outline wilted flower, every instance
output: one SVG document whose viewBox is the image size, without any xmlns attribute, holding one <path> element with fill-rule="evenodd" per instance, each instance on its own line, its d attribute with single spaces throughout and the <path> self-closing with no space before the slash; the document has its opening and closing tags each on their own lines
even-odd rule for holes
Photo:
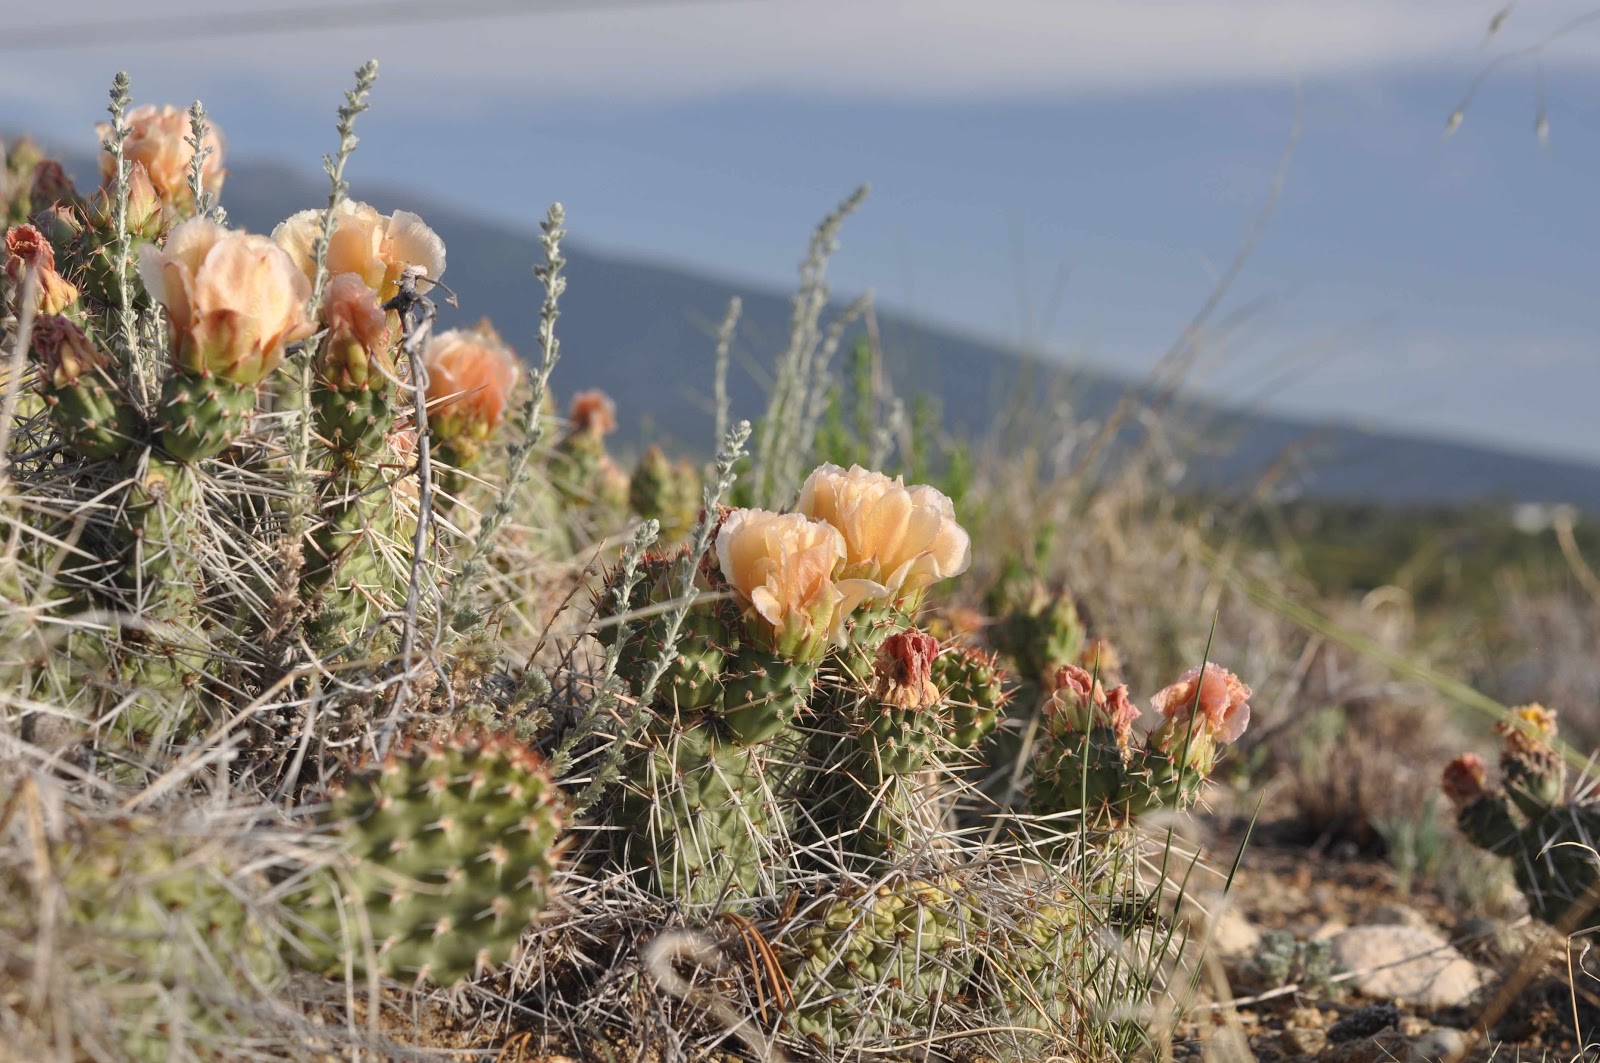
<svg viewBox="0 0 1600 1063">
<path fill-rule="evenodd" d="M 392 337 L 386 314 L 379 306 L 376 295 L 356 274 L 338 274 L 329 282 L 323 302 L 323 318 L 328 328 L 320 368 L 323 381 L 334 390 L 348 392 L 380 387 L 394 373 L 390 352 Z"/>
<path fill-rule="evenodd" d="M 1060 667 L 1053 678 L 1051 696 L 1044 709 L 1046 720 L 1057 734 L 1080 734 L 1096 729 L 1109 729 L 1115 734 L 1118 745 L 1125 749 L 1129 744 L 1133 724 L 1141 714 L 1129 697 L 1125 686 L 1118 686 L 1109 690 L 1088 671 L 1071 664 Z"/>
<path fill-rule="evenodd" d="M 1510 718 L 1496 723 L 1494 730 L 1502 737 L 1506 751 L 1514 755 L 1529 755 L 1547 750 L 1557 731 L 1557 713 L 1537 703 L 1533 703 L 1513 708 Z"/>
<path fill-rule="evenodd" d="M 1253 692 L 1231 672 L 1209 661 L 1203 668 L 1190 669 L 1178 681 L 1152 696 L 1151 703 L 1165 718 L 1167 725 L 1182 724 L 1185 730 L 1192 712 L 1202 728 L 1220 744 L 1227 744 L 1237 740 L 1245 732 L 1250 716 L 1248 700 Z"/>
<path fill-rule="evenodd" d="M 956 521 L 952 501 L 934 488 L 921 485 L 906 488 L 901 480 L 855 466 L 847 471 L 833 464 L 823 464 L 810 475 L 802 486 L 796 511 L 827 522 L 839 530 L 847 547 L 845 577 L 874 581 L 886 589 L 886 596 L 901 602 L 912 600 L 932 583 L 964 572 L 970 564 L 970 538 Z"/>
<path fill-rule="evenodd" d="M 59 314 L 78 300 L 78 290 L 55 270 L 54 248 L 41 232 L 32 225 L 24 224 L 7 229 L 5 240 L 4 275 L 19 297 L 26 275 L 31 269 L 37 276 L 35 311 L 43 315 Z"/>
<path fill-rule="evenodd" d="M 148 244 L 140 250 L 139 273 L 146 289 L 165 308 L 172 326 L 175 363 L 181 371 L 193 376 L 218 376 L 244 386 L 254 385 L 278 364 L 288 344 L 308 336 L 315 329 L 304 308 L 311 288 L 285 252 L 266 237 L 229 230 L 205 218 L 192 218 L 174 228 L 162 249 Z"/>
<path fill-rule="evenodd" d="M 429 429 L 436 438 L 457 448 L 456 460 L 464 461 L 476 456 L 478 445 L 488 438 L 501 419 L 510 396 L 519 381 L 520 369 L 517 357 L 486 320 L 469 330 L 451 330 L 435 336 L 426 351 L 428 413 Z"/>
<path fill-rule="evenodd" d="M 111 364 L 108 356 L 96 347 L 80 327 L 67 318 L 57 315 L 43 315 L 35 320 L 30 338 L 32 350 L 40 368 L 42 382 L 52 389 L 63 389 L 74 385 L 86 374 L 105 370 Z"/>
<path fill-rule="evenodd" d="M 570 431 L 574 434 L 586 434 L 599 437 L 610 433 L 617 427 L 615 402 L 602 390 L 594 389 L 574 394 L 569 411 Z"/>
<path fill-rule="evenodd" d="M 142 167 L 161 202 L 169 207 L 193 207 L 189 175 L 194 149 L 186 140 L 192 136 L 191 120 L 188 111 L 171 106 L 141 105 L 126 113 L 128 135 L 123 144 L 124 159 Z M 201 165 L 201 185 L 204 192 L 214 195 L 219 192 L 225 177 L 223 138 L 215 126 L 209 124 L 201 147 L 212 149 Z M 114 156 L 103 150 L 100 156 L 100 170 L 107 186 L 116 177 Z M 102 140 L 111 135 L 110 125 L 102 123 L 96 127 Z"/>
<path fill-rule="evenodd" d="M 932 678 L 932 665 L 940 650 L 938 641 L 928 634 L 913 629 L 896 632 L 885 639 L 876 656 L 873 695 L 878 701 L 903 709 L 923 709 L 939 701 L 940 693 Z"/>
<path fill-rule="evenodd" d="M 1467 753 L 1456 757 L 1444 769 L 1441 782 L 1443 792 L 1455 807 L 1463 808 L 1479 798 L 1487 791 L 1487 766 L 1484 758 L 1476 754 Z"/>
<path fill-rule="evenodd" d="M 335 225 L 327 248 L 326 266 L 330 275 L 349 273 L 359 276 L 385 303 L 396 295 L 401 275 L 409 268 L 421 267 L 424 280 L 418 283 L 418 292 L 425 292 L 444 273 L 446 262 L 445 247 L 439 236 L 416 215 L 402 210 L 386 216 L 367 204 L 343 199 L 336 210 Z M 321 237 L 324 209 L 311 209 L 294 214 L 275 228 L 271 238 L 287 251 L 308 279 L 316 276 L 315 242 Z"/>
<path fill-rule="evenodd" d="M 762 510 L 740 509 L 727 513 L 716 536 L 716 553 L 722 574 L 747 607 L 747 615 L 773 650 L 796 660 L 819 656 L 846 595 L 834 581 L 846 547 L 837 529 L 798 513 L 780 514 Z"/>
</svg>

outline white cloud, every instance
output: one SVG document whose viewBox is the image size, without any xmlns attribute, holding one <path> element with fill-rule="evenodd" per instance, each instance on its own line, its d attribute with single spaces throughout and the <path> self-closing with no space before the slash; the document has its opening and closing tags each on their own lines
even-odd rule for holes
<svg viewBox="0 0 1600 1063">
<path fill-rule="evenodd" d="M 388 88 L 412 98 L 459 106 L 503 93 L 528 101 L 553 95 L 605 102 L 645 102 L 753 90 L 814 95 L 951 100 L 995 96 L 1143 91 L 1327 76 L 1426 64 L 1474 64 L 1501 50 L 1537 38 L 1565 18 L 1589 9 L 1588 0 L 1553 0 L 1536 11 L 1517 10 L 1493 52 L 1480 47 L 1493 2 L 1480 5 L 1449 0 L 746 0 L 728 3 L 664 3 L 529 16 L 328 30 L 173 44 L 127 43 L 73 52 L 0 53 L 0 96 L 38 103 L 100 61 L 124 64 L 157 81 L 269 87 L 276 94 L 318 93 L 346 78 L 354 56 L 378 55 L 391 75 Z M 223 0 L 203 5 L 187 0 L 157 0 L 138 6 L 145 18 L 199 10 L 214 18 L 228 12 L 302 6 L 305 0 Z M 87 0 L 59 9 L 75 22 L 128 17 L 124 0 Z M 1600 54 L 1593 39 L 1574 34 L 1552 57 L 1589 64 Z"/>
</svg>

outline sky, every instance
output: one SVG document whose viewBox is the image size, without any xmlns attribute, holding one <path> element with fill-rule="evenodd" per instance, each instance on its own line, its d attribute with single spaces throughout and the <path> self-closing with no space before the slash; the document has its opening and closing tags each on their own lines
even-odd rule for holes
<svg viewBox="0 0 1600 1063">
<path fill-rule="evenodd" d="M 560 0 L 209 0 L 146 0 L 133 18 L 124 0 L 80 0 L 51 22 L 43 5 L 0 5 L 0 129 L 31 129 L 62 149 L 90 150 L 112 73 L 126 68 L 140 101 L 183 103 L 200 97 L 227 136 L 231 156 L 316 168 L 334 144 L 333 113 L 359 62 L 377 56 L 382 68 L 349 178 L 404 186 L 531 231 L 551 200 L 565 203 L 572 239 L 594 248 L 696 267 L 741 286 L 790 286 L 814 221 L 863 180 L 873 193 L 845 230 L 831 276 L 842 295 L 871 289 L 881 305 L 1054 359 L 1142 376 L 1168 351 L 1270 209 L 1259 239 L 1205 333 L 1196 386 L 1239 404 L 1600 462 L 1600 210 L 1600 0 L 1524 0 L 1489 34 L 1500 0 Z M 1442 135 L 1465 100 L 1459 128 Z"/>
</svg>

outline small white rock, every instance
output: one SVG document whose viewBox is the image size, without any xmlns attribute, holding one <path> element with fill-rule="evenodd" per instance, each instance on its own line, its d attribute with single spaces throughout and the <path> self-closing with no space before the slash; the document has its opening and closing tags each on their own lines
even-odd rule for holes
<svg viewBox="0 0 1600 1063">
<path fill-rule="evenodd" d="M 1459 954 L 1436 929 L 1391 924 L 1354 927 L 1332 938 L 1332 958 L 1339 967 L 1356 975 L 1350 984 L 1364 995 L 1382 1000 L 1399 1000 L 1429 1008 L 1457 1006 L 1466 1003 L 1489 979 L 1491 975 Z"/>
</svg>

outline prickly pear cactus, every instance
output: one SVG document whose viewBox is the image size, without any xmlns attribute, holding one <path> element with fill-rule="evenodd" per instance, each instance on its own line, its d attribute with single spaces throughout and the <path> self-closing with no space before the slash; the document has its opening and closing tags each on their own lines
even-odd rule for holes
<svg viewBox="0 0 1600 1063">
<path fill-rule="evenodd" d="M 1057 670 L 1043 716 L 1044 734 L 1034 768 L 1029 808 L 1044 819 L 1076 814 L 1095 824 L 1117 825 L 1157 808 L 1185 810 L 1197 801 L 1223 747 L 1238 739 L 1248 723 L 1250 690 L 1230 672 L 1210 663 L 1192 670 L 1151 699 L 1163 721 L 1136 743 L 1132 726 L 1140 714 L 1122 685 L 1108 691 L 1091 673 L 1073 664 Z"/>
<path fill-rule="evenodd" d="M 92 460 L 112 458 L 126 451 L 142 426 L 113 373 L 111 359 L 74 322 L 63 316 L 48 316 L 35 320 L 31 345 L 40 368 L 39 387 L 52 419 L 69 449 L 78 456 Z"/>
<path fill-rule="evenodd" d="M 112 1019 L 128 1058 L 154 1063 L 174 1058 L 176 1045 L 209 1058 L 229 1035 L 235 1037 L 248 1025 L 238 1006 L 282 984 L 286 970 L 270 926 L 244 898 L 259 885 L 221 841 L 172 833 L 153 821 L 131 819 L 97 824 L 73 832 L 69 840 L 51 847 L 49 880 L 40 887 L 19 867 L 0 874 L 0 893 L 11 912 L 0 919 L 39 918 L 49 909 L 58 921 L 53 931 L 57 956 L 78 956 L 80 937 L 88 948 L 75 973 L 97 994 L 108 995 L 117 1002 Z"/>
<path fill-rule="evenodd" d="M 1537 704 L 1516 708 L 1511 718 L 1496 727 L 1503 739 L 1499 783 L 1491 783 L 1486 762 L 1476 754 L 1464 754 L 1448 764 L 1443 774 L 1443 790 L 1456 809 L 1458 827 L 1468 840 L 1484 850 L 1510 858 L 1513 873 L 1534 914 L 1546 922 L 1572 930 L 1591 930 L 1600 918 L 1600 858 L 1595 855 L 1600 842 L 1600 802 L 1568 796 L 1564 763 L 1553 745 L 1557 732 L 1556 713 Z"/>
<path fill-rule="evenodd" d="M 736 654 L 740 647 L 736 616 L 730 616 L 727 603 L 713 599 L 694 604 L 684 618 L 669 666 L 658 685 L 657 699 L 665 714 L 690 714 L 719 708 L 723 697 L 722 672 L 730 654 Z M 619 651 L 618 670 L 637 696 L 657 659 L 666 651 L 666 618 L 655 614 L 627 624 L 628 633 Z M 646 609 L 653 604 L 671 601 L 676 594 L 673 581 L 679 578 L 681 566 L 687 564 L 687 549 L 648 553 L 639 561 L 640 578 L 622 612 Z M 622 576 L 620 567 L 612 572 L 596 601 L 598 618 L 606 621 L 595 632 L 604 644 L 611 645 L 617 637 L 617 582 Z M 710 590 L 709 574 L 699 573 L 694 584 L 697 591 Z"/>
<path fill-rule="evenodd" d="M 972 750 L 992 732 L 1012 695 L 1009 675 L 996 656 L 973 647 L 957 644 L 945 648 L 933 660 L 932 680 L 949 705 L 951 717 L 950 741 L 957 749 Z"/>
<path fill-rule="evenodd" d="M 630 768 L 616 818 L 630 830 L 619 837 L 624 865 L 640 869 L 661 893 L 699 904 L 712 904 L 771 893 L 775 890 L 772 866 L 784 854 L 781 847 L 791 831 L 793 809 L 780 798 L 788 786 L 782 758 L 767 747 L 753 748 L 724 737 L 710 718 L 681 726 L 663 721 L 648 730 L 645 749 Z"/>
<path fill-rule="evenodd" d="M 1017 1026 L 1032 1027 L 1048 1036 L 1064 1028 L 1080 1004 L 1075 991 L 1086 949 L 1085 932 L 1086 920 L 1082 899 L 1065 887 L 1036 887 L 1007 905 L 1008 911 L 989 928 L 994 947 L 985 958 L 991 970 L 984 971 L 980 983 L 997 998 L 1009 1020 Z"/>
<path fill-rule="evenodd" d="M 873 1039 L 910 1039 L 936 1026 L 941 1010 L 961 992 L 972 970 L 976 935 L 972 908 L 965 902 L 961 885 L 949 879 L 929 880 L 898 877 L 864 893 L 850 887 L 823 901 L 783 938 L 784 965 L 795 1007 L 788 1020 L 796 1031 L 829 1049 L 844 1049 Z"/>
<path fill-rule="evenodd" d="M 701 478 L 693 464 L 682 460 L 675 462 L 669 460 L 659 446 L 652 445 L 645 450 L 629 481 L 628 502 L 633 512 L 646 519 L 655 519 L 660 523 L 662 535 L 669 540 L 681 539 L 694 525 L 698 517 L 702 496 Z"/>
<path fill-rule="evenodd" d="M 1005 573 L 989 594 L 987 604 L 989 611 L 996 619 L 993 635 L 997 647 L 1014 662 L 1017 674 L 1030 682 L 1046 686 L 1059 667 L 1077 662 L 1084 638 L 1084 625 L 1070 591 L 1062 586 L 1051 587 L 1016 567 Z"/>
<path fill-rule="evenodd" d="M 506 735 L 488 737 L 464 736 L 417 746 L 388 757 L 377 769 L 347 780 L 323 817 L 340 841 L 345 860 L 305 892 L 302 916 L 313 931 L 303 942 L 308 965 L 333 973 L 366 972 L 370 960 L 383 975 L 447 986 L 509 959 L 526 929 L 545 908 L 565 826 L 560 797 L 538 753 Z"/>
</svg>

